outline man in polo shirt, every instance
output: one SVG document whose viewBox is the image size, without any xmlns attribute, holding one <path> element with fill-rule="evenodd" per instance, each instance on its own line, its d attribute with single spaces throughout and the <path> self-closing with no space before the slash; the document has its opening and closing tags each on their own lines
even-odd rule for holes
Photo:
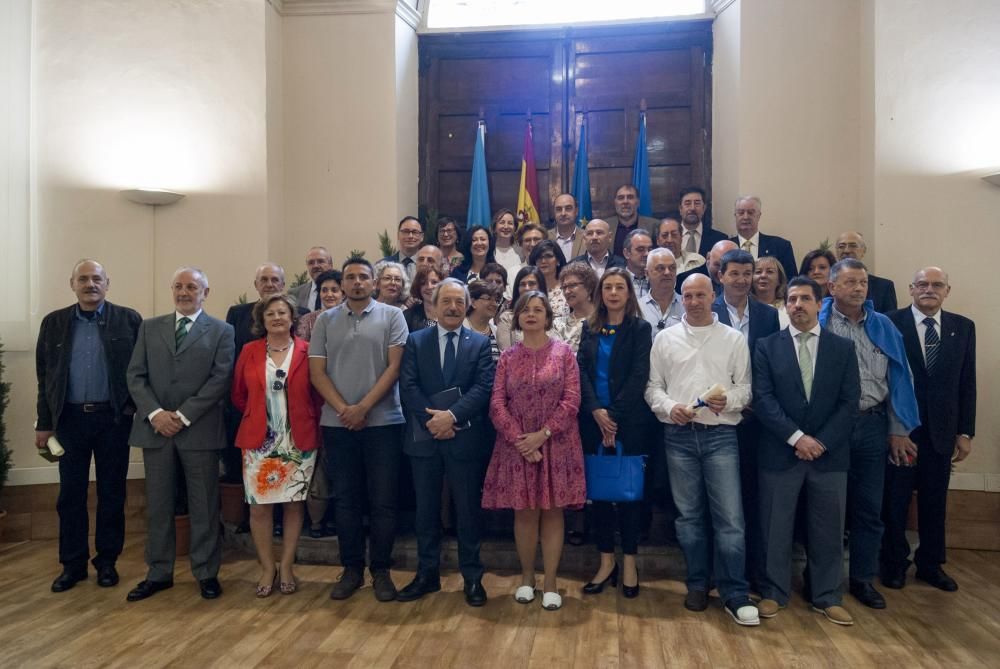
<svg viewBox="0 0 1000 669">
<path fill-rule="evenodd" d="M 370 518 L 369 567 L 377 600 L 390 602 L 398 596 L 389 571 L 395 532 L 397 488 L 402 451 L 401 436 L 404 421 L 397 382 L 408 331 L 401 309 L 373 300 L 374 276 L 371 264 L 363 258 L 353 257 L 344 262 L 342 286 L 347 300 L 317 318 L 310 344 L 310 375 L 313 384 L 325 401 L 320 422 L 327 455 L 328 472 L 336 501 L 336 519 L 343 572 L 329 595 L 334 599 L 347 599 L 363 584 L 366 561 L 362 518 L 364 510 L 362 495 L 366 490 Z"/>
</svg>

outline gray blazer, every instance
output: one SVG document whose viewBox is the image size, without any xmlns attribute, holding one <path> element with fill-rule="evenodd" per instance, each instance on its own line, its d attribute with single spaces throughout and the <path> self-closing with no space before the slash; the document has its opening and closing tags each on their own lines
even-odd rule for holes
<svg viewBox="0 0 1000 669">
<path fill-rule="evenodd" d="M 232 326 L 203 312 L 194 323 L 179 350 L 175 351 L 174 335 L 175 313 L 171 313 L 145 320 L 140 327 L 137 341 L 126 374 L 129 391 L 137 408 L 129 443 L 140 448 L 159 448 L 171 442 L 180 450 L 216 450 L 226 446 L 223 416 L 223 399 L 228 397 L 234 360 L 234 332 Z M 178 410 L 192 423 L 172 438 L 155 434 L 147 416 L 158 408 L 170 411 Z"/>
<path fill-rule="evenodd" d="M 293 290 L 290 295 L 295 298 L 297 307 L 305 309 L 307 312 L 313 310 L 313 304 L 307 304 L 309 295 L 314 284 L 311 278 L 304 283 Z"/>
</svg>

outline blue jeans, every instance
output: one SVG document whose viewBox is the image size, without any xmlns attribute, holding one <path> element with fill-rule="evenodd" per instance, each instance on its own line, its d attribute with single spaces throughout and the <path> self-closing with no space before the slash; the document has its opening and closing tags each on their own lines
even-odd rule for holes
<svg viewBox="0 0 1000 669">
<path fill-rule="evenodd" d="M 746 550 L 740 481 L 739 454 L 735 426 L 719 426 L 702 429 L 667 424 L 664 433 L 665 449 L 673 497 L 679 514 L 676 524 L 677 536 L 687 563 L 687 586 L 689 590 L 708 591 L 712 575 L 710 571 L 714 563 L 714 580 L 723 602 L 748 595 L 748 584 L 745 577 Z M 714 559 L 708 554 L 714 543 Z"/>
<path fill-rule="evenodd" d="M 861 415 L 855 423 L 850 440 L 850 464 L 847 493 L 847 522 L 850 533 L 849 540 L 850 561 L 849 574 L 851 580 L 864 583 L 871 583 L 878 572 L 878 562 L 884 527 L 881 515 L 887 457 L 888 417 L 883 413 L 872 413 Z"/>
</svg>

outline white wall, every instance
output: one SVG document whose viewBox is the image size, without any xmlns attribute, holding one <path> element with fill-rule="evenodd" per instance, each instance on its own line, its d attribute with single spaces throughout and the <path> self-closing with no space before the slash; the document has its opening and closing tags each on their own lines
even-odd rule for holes
<svg viewBox="0 0 1000 669">
<path fill-rule="evenodd" d="M 419 162 L 418 153 L 419 130 L 418 125 L 418 39 L 413 28 L 397 16 L 395 20 L 395 94 L 396 184 L 396 218 L 387 228 L 395 245 L 395 223 L 405 215 L 417 215 Z"/>
<path fill-rule="evenodd" d="M 950 3 L 881 0 L 875 3 L 875 170 L 874 181 L 875 245 L 881 249 L 879 269 L 904 289 L 914 269 L 934 263 L 949 272 L 953 290 L 945 307 L 973 318 L 977 322 L 979 410 L 973 454 L 959 472 L 992 472 L 991 488 L 1000 492 L 1000 415 L 993 410 L 1000 398 L 1000 302 L 993 289 L 995 278 L 991 254 L 1000 247 L 1000 189 L 981 181 L 980 176 L 1000 170 L 1000 3 L 989 0 L 960 0 Z"/>
</svg>

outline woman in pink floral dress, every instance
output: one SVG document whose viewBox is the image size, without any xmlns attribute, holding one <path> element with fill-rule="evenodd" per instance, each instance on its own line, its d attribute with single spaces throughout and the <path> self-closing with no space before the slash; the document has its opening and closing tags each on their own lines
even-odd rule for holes
<svg viewBox="0 0 1000 669">
<path fill-rule="evenodd" d="M 574 354 L 568 345 L 549 338 L 545 332 L 552 327 L 553 314 L 544 292 L 530 291 L 519 297 L 514 308 L 514 326 L 523 332 L 524 340 L 504 352 L 498 364 L 490 407 L 490 416 L 497 430 L 497 439 L 484 484 L 483 507 L 489 509 L 512 508 L 515 513 L 515 538 L 523 575 L 522 584 L 515 593 L 515 599 L 524 604 L 535 598 L 535 558 L 539 537 L 542 545 L 544 572 L 542 606 L 553 611 L 561 606 L 561 598 L 557 591 L 556 574 L 563 546 L 563 509 L 582 507 L 586 499 L 584 468 L 577 418 L 580 401 L 580 378 Z"/>
</svg>

